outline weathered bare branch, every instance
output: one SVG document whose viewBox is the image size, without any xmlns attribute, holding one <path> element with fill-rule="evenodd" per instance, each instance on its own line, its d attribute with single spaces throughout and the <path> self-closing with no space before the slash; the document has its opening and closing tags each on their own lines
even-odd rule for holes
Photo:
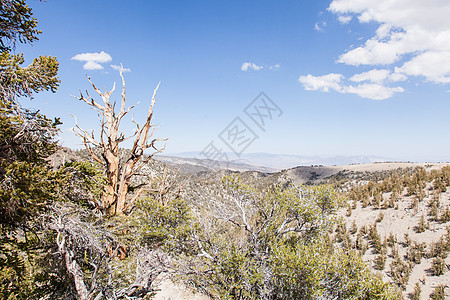
<svg viewBox="0 0 450 300">
<path fill-rule="evenodd" d="M 133 106 L 129 108 L 127 112 L 125 112 L 126 93 L 125 88 L 125 80 L 123 74 L 123 66 L 121 63 L 120 76 L 122 80 L 122 85 L 121 102 L 121 107 L 119 115 L 119 118 L 122 118 Z"/>
<path fill-rule="evenodd" d="M 74 279 L 75 286 L 79 299 L 140 299 L 153 291 L 152 283 L 159 274 L 167 270 L 167 256 L 159 250 L 149 249 L 138 245 L 135 254 L 132 258 L 136 260 L 136 269 L 133 282 L 126 282 L 118 283 L 113 261 L 119 257 L 121 247 L 114 234 L 105 228 L 97 226 L 90 221 L 93 216 L 91 211 L 70 205 L 62 204 L 55 204 L 51 209 L 49 228 L 57 233 L 56 242 L 58 249 L 58 253 L 63 259 L 66 270 Z M 82 268 L 92 267 L 91 272 L 86 272 Z M 112 248 L 111 253 L 108 251 Z"/>
<path fill-rule="evenodd" d="M 86 96 L 85 98 L 81 91 L 80 90 L 80 97 L 74 97 L 84 102 L 100 111 L 102 111 L 106 108 L 105 107 L 101 105 L 94 101 L 92 97 L 91 98 L 86 90 L 87 99 Z"/>
<path fill-rule="evenodd" d="M 109 93 L 106 89 L 105 93 L 102 93 L 95 85 L 91 80 L 89 76 L 88 79 L 95 91 L 100 95 L 104 102 L 106 106 L 107 107 L 111 108 L 111 104 L 109 100 L 110 97 L 115 90 L 115 84 L 114 82 L 113 87 Z"/>
<path fill-rule="evenodd" d="M 101 161 L 106 167 L 106 173 L 109 183 L 106 189 L 103 201 L 102 209 L 110 208 L 109 214 L 123 214 L 126 210 L 130 208 L 142 191 L 129 198 L 127 196 L 131 178 L 137 173 L 152 159 L 154 155 L 164 150 L 165 146 L 158 148 L 156 144 L 160 142 L 166 141 L 166 139 L 151 139 L 156 129 L 152 123 L 153 110 L 156 100 L 156 94 L 160 84 L 159 82 L 155 89 L 152 96 L 150 105 L 145 122 L 141 127 L 133 118 L 132 122 L 136 125 L 135 133 L 127 137 L 119 130 L 120 121 L 134 106 L 126 108 L 126 87 L 122 66 L 120 72 L 120 76 L 122 80 L 121 102 L 119 114 L 115 115 L 115 103 L 111 104 L 110 98 L 115 89 L 115 83 L 111 91 L 101 92 L 88 76 L 88 79 L 93 88 L 103 100 L 104 106 L 97 103 L 87 92 L 85 97 L 81 92 L 78 98 L 100 112 L 101 120 L 100 141 L 95 140 L 93 132 L 90 134 L 76 124 L 78 131 L 76 134 L 82 138 L 83 142 L 91 155 L 96 161 Z M 134 138 L 133 146 L 129 156 L 122 165 L 119 159 L 119 144 L 130 138 Z M 101 158 L 95 154 L 90 145 L 100 148 L 101 153 Z M 152 149 L 154 153 L 144 156 L 145 149 Z"/>
</svg>

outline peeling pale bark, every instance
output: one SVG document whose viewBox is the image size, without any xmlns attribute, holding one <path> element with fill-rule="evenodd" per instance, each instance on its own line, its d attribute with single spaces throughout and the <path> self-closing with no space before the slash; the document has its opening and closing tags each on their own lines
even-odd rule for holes
<svg viewBox="0 0 450 300">
<path fill-rule="evenodd" d="M 115 103 L 111 104 L 110 98 L 115 88 L 115 83 L 111 91 L 102 92 L 89 80 L 97 94 L 103 99 L 104 105 L 97 103 L 86 91 L 86 95 L 81 94 L 77 98 L 97 110 L 102 118 L 100 140 L 96 140 L 93 132 L 90 133 L 78 126 L 78 124 L 75 125 L 78 130 L 76 134 L 81 137 L 86 148 L 89 152 L 94 160 L 104 165 L 108 182 L 102 201 L 102 210 L 111 215 L 121 215 L 130 207 L 142 191 L 142 188 L 137 192 L 138 194 L 128 197 L 128 193 L 132 176 L 138 173 L 147 162 L 156 154 L 164 150 L 165 146 L 161 148 L 157 148 L 156 143 L 167 139 L 162 139 L 152 138 L 155 128 L 151 122 L 153 114 L 153 108 L 156 101 L 156 93 L 159 87 L 159 82 L 153 93 L 153 94 L 145 123 L 141 126 L 133 120 L 136 127 L 134 134 L 129 137 L 125 137 L 123 133 L 119 131 L 119 125 L 121 120 L 134 106 L 125 109 L 125 81 L 123 75 L 123 66 L 119 73 L 122 79 L 121 107 L 117 115 L 115 111 Z M 119 161 L 119 145 L 124 141 L 134 137 L 134 142 L 129 156 L 122 166 Z M 151 148 L 154 152 L 144 158 L 144 151 Z M 96 147 L 100 150 L 101 156 L 97 155 L 92 147 Z"/>
<path fill-rule="evenodd" d="M 81 300 L 86 300 L 90 299 L 89 292 L 84 282 L 84 274 L 81 268 L 74 258 L 74 254 L 71 250 L 67 248 L 66 241 L 66 237 L 63 233 L 64 229 L 64 225 L 62 223 L 62 219 L 63 218 L 59 217 L 57 224 L 58 235 L 56 240 L 58 247 L 59 251 L 64 258 L 67 271 L 73 276 L 76 290 Z"/>
</svg>

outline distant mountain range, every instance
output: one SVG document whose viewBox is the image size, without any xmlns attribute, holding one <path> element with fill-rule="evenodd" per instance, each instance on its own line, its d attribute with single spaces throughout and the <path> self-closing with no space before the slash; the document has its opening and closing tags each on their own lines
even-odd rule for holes
<svg viewBox="0 0 450 300">
<path fill-rule="evenodd" d="M 239 157 L 232 153 L 227 153 L 230 161 L 224 161 L 217 163 L 204 157 L 200 152 L 184 152 L 171 155 L 158 155 L 156 159 L 172 165 L 177 165 L 185 170 L 190 168 L 192 172 L 197 172 L 203 170 L 214 170 L 226 168 L 237 171 L 250 170 L 266 172 L 274 172 L 299 166 L 323 165 L 326 166 L 340 165 L 363 164 L 389 161 L 389 159 L 383 157 L 362 155 L 356 156 L 313 156 L 291 155 L 282 154 L 254 153 L 243 154 Z"/>
<path fill-rule="evenodd" d="M 208 159 L 203 159 L 187 157 L 157 155 L 154 158 L 159 161 L 167 164 L 178 169 L 182 172 L 187 173 L 198 173 L 202 172 L 222 170 L 227 169 L 229 170 L 242 172 L 247 171 L 257 171 L 265 173 L 270 173 L 275 172 L 280 170 L 268 167 L 249 164 L 243 162 L 229 161 L 216 161 Z"/>
</svg>

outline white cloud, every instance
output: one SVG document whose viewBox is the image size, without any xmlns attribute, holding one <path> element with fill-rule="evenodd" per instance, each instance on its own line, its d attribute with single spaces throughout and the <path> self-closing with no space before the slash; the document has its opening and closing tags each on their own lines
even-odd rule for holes
<svg viewBox="0 0 450 300">
<path fill-rule="evenodd" d="M 263 68 L 263 66 L 259 66 L 253 63 L 248 62 L 244 62 L 241 67 L 241 70 L 244 71 L 253 70 L 257 71 Z"/>
<path fill-rule="evenodd" d="M 356 0 L 333 0 L 328 9 L 334 13 L 347 14 L 355 13 L 364 22 L 374 21 L 380 23 L 387 22 L 399 27 L 406 27 L 415 24 L 419 24 L 427 29 L 440 29 L 447 28 L 448 21 L 447 20 L 450 8 L 450 3 L 445 0 L 430 0 L 426 1 L 420 0 Z"/>
<path fill-rule="evenodd" d="M 388 87 L 381 84 L 366 83 L 355 86 L 347 86 L 342 89 L 341 93 L 350 93 L 355 94 L 361 97 L 376 100 L 383 100 L 391 97 L 397 92 L 402 92 L 405 90 L 401 87 Z"/>
<path fill-rule="evenodd" d="M 398 60 L 400 56 L 398 55 L 400 54 L 394 45 L 382 42 L 380 42 L 376 39 L 371 39 L 366 41 L 365 45 L 358 47 L 343 54 L 339 57 L 338 62 L 350 65 L 358 66 L 361 65 L 384 65 L 391 64 Z"/>
<path fill-rule="evenodd" d="M 408 77 L 403 74 L 394 72 L 389 75 L 389 80 L 395 82 L 401 81 L 405 81 L 407 78 Z"/>
<path fill-rule="evenodd" d="M 353 16 L 345 15 L 340 15 L 342 16 L 338 16 L 339 23 L 340 21 L 343 24 L 347 24 L 351 21 L 352 17 Z"/>
<path fill-rule="evenodd" d="M 369 81 L 375 83 L 381 83 L 387 79 L 390 73 L 390 71 L 386 69 L 380 69 L 382 70 L 374 69 L 369 71 L 353 75 L 350 79 L 352 81 L 356 82 Z"/>
<path fill-rule="evenodd" d="M 272 66 L 269 66 L 269 69 L 272 70 L 276 70 L 280 68 L 280 64 L 276 64 Z"/>
<path fill-rule="evenodd" d="M 394 65 L 397 72 L 402 72 L 406 75 L 417 76 L 424 76 L 426 80 L 438 83 L 450 83 L 450 17 L 450 1 L 446 0 L 363 0 L 333 0 L 328 9 L 332 12 L 340 15 L 355 15 L 362 22 L 375 22 L 380 24 L 375 34 L 362 45 L 343 54 L 339 57 L 338 62 L 354 66 L 365 65 Z M 398 79 L 406 80 L 396 75 Z M 395 64 L 399 64 L 403 66 L 395 66 Z"/>
<path fill-rule="evenodd" d="M 97 52 L 91 53 L 84 53 L 78 54 L 71 58 L 71 59 L 75 60 L 84 61 L 92 61 L 100 63 L 104 63 L 108 62 L 112 60 L 111 56 L 107 53 L 103 51 L 99 52 L 101 53 L 95 53 Z"/>
<path fill-rule="evenodd" d="M 388 24 L 384 23 L 383 25 L 382 23 L 376 31 L 376 35 L 378 38 L 379 39 L 383 39 L 389 36 L 390 31 L 391 33 L 392 26 Z"/>
<path fill-rule="evenodd" d="M 310 74 L 306 76 L 300 76 L 299 80 L 303 85 L 306 90 L 318 90 L 326 92 L 333 90 L 345 94 L 355 94 L 361 97 L 376 100 L 383 100 L 391 97 L 396 93 L 405 91 L 402 87 L 391 87 L 381 84 L 380 79 L 382 77 L 380 74 L 384 73 L 384 77 L 382 81 L 389 77 L 389 70 L 387 73 L 382 70 L 371 70 L 376 72 L 367 72 L 355 75 L 350 80 L 359 82 L 368 80 L 372 82 L 378 82 L 376 83 L 365 83 L 355 86 L 343 84 L 344 75 L 333 73 L 321 76 L 314 76 Z"/>
<path fill-rule="evenodd" d="M 342 93 L 355 94 L 361 97 L 378 100 L 390 98 L 396 93 L 400 93 L 405 90 L 399 86 L 391 87 L 389 83 L 405 81 L 410 76 L 422 77 L 427 81 L 435 83 L 450 84 L 450 17 L 450 1 L 445 0 L 332 0 L 328 10 L 337 15 L 340 22 L 346 25 L 354 16 L 362 23 L 374 22 L 378 27 L 371 37 L 355 47 L 341 54 L 336 62 L 358 67 L 362 65 L 377 66 L 384 66 L 350 76 L 349 80 L 357 84 L 346 84 L 343 75 L 333 73 L 321 76 L 301 76 L 299 80 L 306 90 L 317 90 L 328 91 L 332 89 Z M 322 30 L 320 23 L 316 23 L 316 30 Z"/>
<path fill-rule="evenodd" d="M 108 62 L 112 60 L 111 56 L 107 53 L 103 51 L 99 52 L 101 53 L 96 52 L 92 53 L 84 53 L 78 54 L 72 57 L 71 59 L 81 61 L 86 63 L 83 66 L 84 69 L 89 70 L 96 70 L 103 69 L 102 63 L 104 63 Z"/>
<path fill-rule="evenodd" d="M 396 71 L 407 75 L 420 76 L 424 76 L 426 80 L 431 81 L 437 83 L 450 83 L 450 52 L 433 52 L 429 51 L 414 57 L 408 61 L 403 64 L 404 65 L 396 69 Z"/>
<path fill-rule="evenodd" d="M 120 71 L 122 68 L 122 66 L 114 65 L 112 64 L 109 66 L 115 70 Z M 123 68 L 123 72 L 131 72 L 131 69 L 127 68 Z"/>
<path fill-rule="evenodd" d="M 321 90 L 327 92 L 331 89 L 338 91 L 341 90 L 340 83 L 344 75 L 341 74 L 331 73 L 326 75 L 320 76 L 314 76 L 310 74 L 306 76 L 300 76 L 298 81 L 301 82 L 306 90 Z"/>
<path fill-rule="evenodd" d="M 328 24 L 324 21 L 320 21 L 322 22 L 316 22 L 314 28 L 315 30 L 319 32 L 323 32 L 324 31 L 324 27 Z"/>
<path fill-rule="evenodd" d="M 84 69 L 87 70 L 98 70 L 103 69 L 103 66 L 96 62 L 92 61 L 87 61 L 83 66 Z"/>
</svg>

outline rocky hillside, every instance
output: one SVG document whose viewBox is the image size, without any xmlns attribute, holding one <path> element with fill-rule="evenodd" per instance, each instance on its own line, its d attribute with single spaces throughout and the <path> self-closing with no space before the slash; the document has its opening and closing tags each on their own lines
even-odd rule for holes
<svg viewBox="0 0 450 300">
<path fill-rule="evenodd" d="M 372 179 L 349 176 L 347 180 L 347 191 L 343 193 L 347 207 L 340 212 L 340 224 L 336 229 L 334 236 L 336 244 L 342 247 L 357 249 L 367 263 L 375 272 L 379 272 L 385 281 L 398 285 L 404 291 L 404 295 L 412 299 L 428 299 L 429 295 L 437 288 L 446 286 L 450 281 L 450 259 L 447 255 L 450 251 L 450 191 L 447 190 L 450 178 L 450 167 L 441 165 L 424 165 L 390 170 L 383 175 L 367 172 L 362 173 Z M 421 297 L 416 298 L 420 291 Z M 450 295 L 447 288 L 447 298 Z"/>
<path fill-rule="evenodd" d="M 190 203 L 199 217 L 205 214 L 214 215 L 218 212 L 226 212 L 233 208 L 230 204 L 231 198 L 221 181 L 224 175 L 238 173 L 243 182 L 263 189 L 275 184 L 283 185 L 292 182 L 296 184 L 313 184 L 326 183 L 334 185 L 343 199 L 343 208 L 338 212 L 339 224 L 330 235 L 337 247 L 352 248 L 358 250 L 368 265 L 386 281 L 398 286 L 403 290 L 404 296 L 413 299 L 428 299 L 429 295 L 438 287 L 445 287 L 450 281 L 450 202 L 450 191 L 446 190 L 450 183 L 450 167 L 445 164 L 384 163 L 339 166 L 316 166 L 298 167 L 273 173 L 263 172 L 255 170 L 228 170 L 219 168 L 215 170 L 186 169 L 153 160 L 135 179 L 136 184 L 144 183 L 154 188 L 162 181 L 169 182 L 172 189 L 179 191 L 180 195 Z M 55 166 L 65 161 L 89 159 L 86 152 L 63 149 L 50 159 Z M 444 289 L 450 296 L 450 289 Z M 420 290 L 420 298 L 412 297 L 418 295 Z"/>
</svg>

